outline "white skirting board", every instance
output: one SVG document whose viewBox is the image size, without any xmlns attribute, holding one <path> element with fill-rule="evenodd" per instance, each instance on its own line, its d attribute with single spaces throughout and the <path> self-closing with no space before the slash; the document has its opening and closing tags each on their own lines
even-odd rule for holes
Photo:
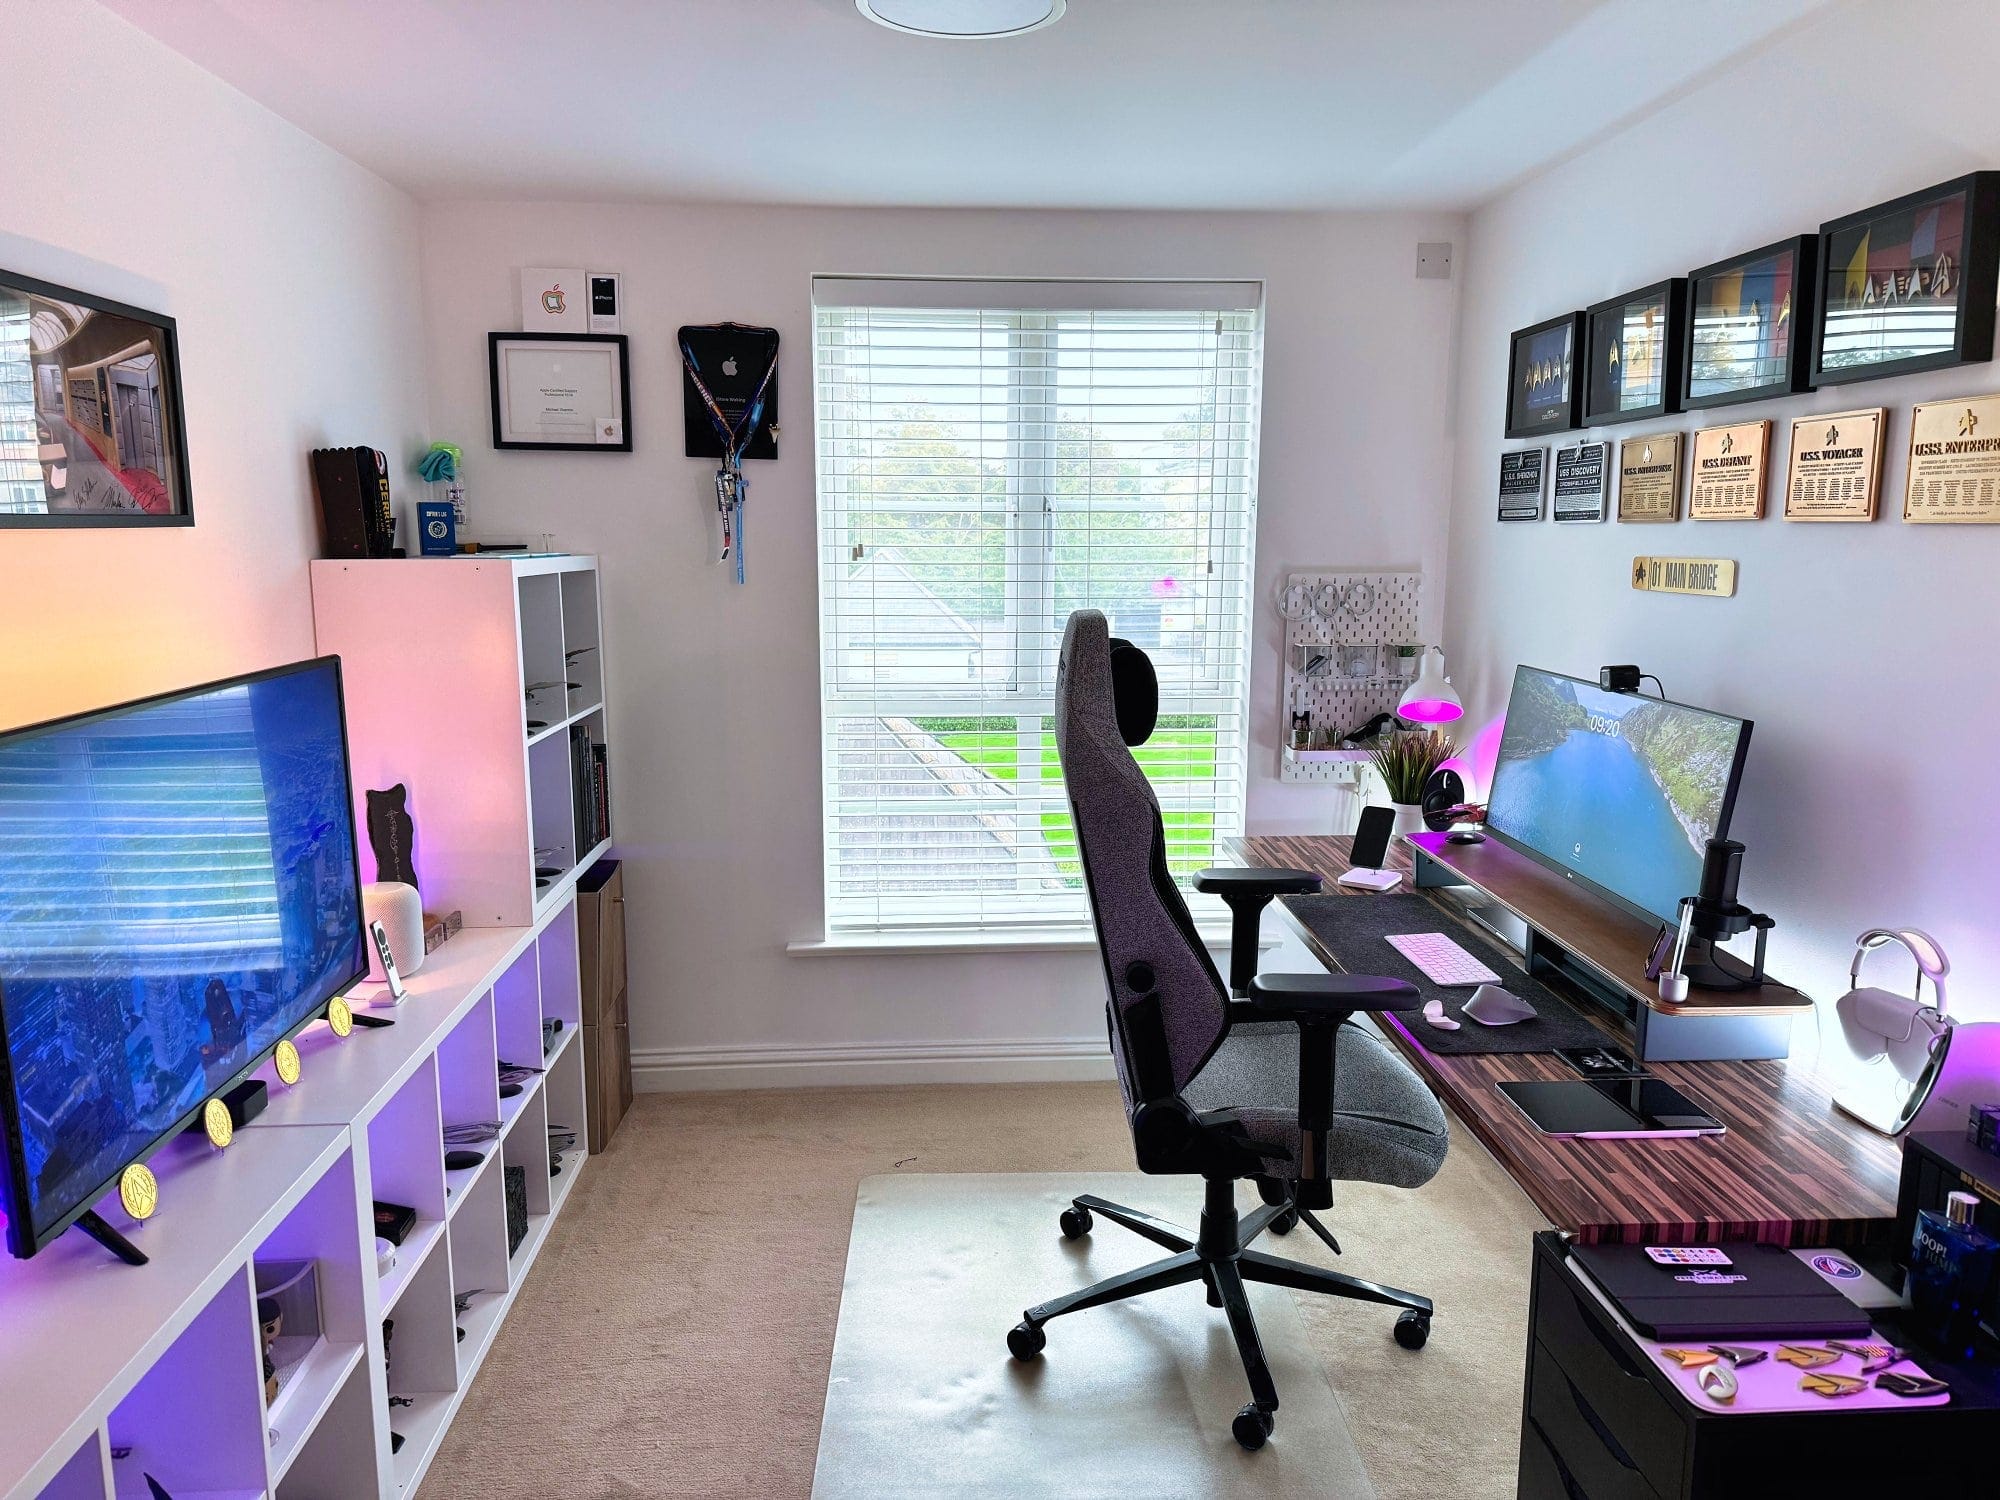
<svg viewBox="0 0 2000 1500">
<path fill-rule="evenodd" d="M 903 1043 L 692 1047 L 633 1051 L 634 1086 L 640 1092 L 660 1092 L 893 1084 L 1061 1082 L 1110 1080 L 1114 1075 L 1106 1039 L 1099 1035 L 1079 1038 L 975 1040 Z"/>
</svg>

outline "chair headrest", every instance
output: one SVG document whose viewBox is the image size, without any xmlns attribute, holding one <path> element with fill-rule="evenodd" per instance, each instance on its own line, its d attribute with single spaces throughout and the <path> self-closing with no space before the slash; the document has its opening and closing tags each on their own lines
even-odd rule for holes
<svg viewBox="0 0 2000 1500">
<path fill-rule="evenodd" d="M 1140 648 L 1125 639 L 1111 638 L 1110 643 L 1112 680 L 1115 714 L 1120 735 L 1127 746 L 1138 746 L 1149 740 L 1157 723 L 1159 700 L 1157 675 L 1148 655 Z"/>
</svg>

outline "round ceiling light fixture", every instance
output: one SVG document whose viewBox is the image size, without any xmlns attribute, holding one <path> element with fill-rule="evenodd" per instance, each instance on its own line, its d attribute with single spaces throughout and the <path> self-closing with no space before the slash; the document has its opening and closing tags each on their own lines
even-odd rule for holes
<svg viewBox="0 0 2000 1500">
<path fill-rule="evenodd" d="M 1016 36 L 1051 25 L 1064 15 L 1067 0 L 855 0 L 858 11 L 870 20 L 894 30 L 927 37 L 953 39 L 986 39 Z"/>
</svg>

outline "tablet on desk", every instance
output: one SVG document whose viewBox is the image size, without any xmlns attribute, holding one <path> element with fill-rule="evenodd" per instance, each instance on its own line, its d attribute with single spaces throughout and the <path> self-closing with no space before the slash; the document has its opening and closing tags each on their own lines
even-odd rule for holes
<svg viewBox="0 0 2000 1500">
<path fill-rule="evenodd" d="M 1723 1134 L 1726 1127 L 1687 1095 L 1663 1080 L 1648 1077 L 1554 1081 L 1501 1082 L 1496 1086 L 1542 1134 L 1558 1137 L 1604 1138 L 1679 1137 Z"/>
</svg>

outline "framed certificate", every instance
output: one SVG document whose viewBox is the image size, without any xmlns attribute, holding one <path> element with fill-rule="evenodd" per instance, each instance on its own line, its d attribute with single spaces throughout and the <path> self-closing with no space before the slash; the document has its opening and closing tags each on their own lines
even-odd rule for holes
<svg viewBox="0 0 2000 1500">
<path fill-rule="evenodd" d="M 531 332 L 490 332 L 489 365 L 493 443 L 496 449 L 632 452 L 627 340 L 625 336 Z"/>
</svg>

